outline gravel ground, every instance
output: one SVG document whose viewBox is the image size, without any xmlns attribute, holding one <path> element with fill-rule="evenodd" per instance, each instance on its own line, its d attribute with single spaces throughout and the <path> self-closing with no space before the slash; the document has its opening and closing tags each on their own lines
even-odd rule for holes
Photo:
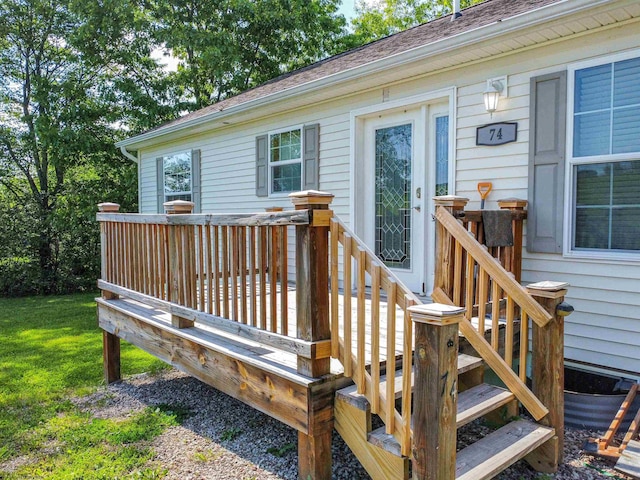
<svg viewBox="0 0 640 480">
<path fill-rule="evenodd" d="M 150 405 L 167 404 L 188 409 L 191 413 L 181 426 L 169 428 L 151 443 L 157 455 L 153 461 L 156 467 L 168 470 L 167 479 L 185 480 L 206 479 L 234 480 L 265 479 L 296 479 L 297 459 L 297 435 L 293 429 L 190 377 L 174 370 L 169 370 L 156 375 L 143 374 L 131 377 L 122 382 L 108 386 L 89 396 L 76 399 L 76 403 L 99 418 L 123 418 Z M 554 479 L 563 480 L 617 479 L 630 480 L 600 460 L 580 451 L 585 439 L 599 433 L 566 428 L 565 437 L 565 463 L 555 475 L 539 474 L 529 468 L 525 462 L 519 462 L 495 478 L 505 480 Z M 365 479 L 369 477 L 339 436 L 334 432 L 332 452 L 333 460 L 333 479 Z M 486 428 L 479 423 L 473 423 L 460 432 L 462 442 L 483 434 Z"/>
</svg>

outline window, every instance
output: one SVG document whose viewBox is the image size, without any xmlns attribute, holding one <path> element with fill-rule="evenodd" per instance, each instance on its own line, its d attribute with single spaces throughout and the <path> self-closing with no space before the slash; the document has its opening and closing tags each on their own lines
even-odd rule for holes
<svg viewBox="0 0 640 480">
<path fill-rule="evenodd" d="M 449 115 L 439 116 L 435 118 L 435 149 L 436 171 L 436 180 L 435 195 L 438 196 L 448 195 L 449 177 L 448 167 L 449 161 Z"/>
<path fill-rule="evenodd" d="M 183 200 L 192 201 L 192 156 L 190 151 L 163 157 L 162 165 L 163 169 L 164 201 Z"/>
<path fill-rule="evenodd" d="M 623 59 L 609 63 L 578 68 L 573 71 L 573 93 L 570 111 L 572 140 L 569 155 L 569 172 L 571 180 L 571 251 L 593 256 L 601 253 L 623 255 L 640 251 L 640 57 Z"/>
<path fill-rule="evenodd" d="M 317 190 L 319 186 L 319 124 L 312 124 L 293 128 L 284 129 L 255 137 L 256 153 L 256 197 L 281 196 L 287 193 L 303 190 Z"/>
<path fill-rule="evenodd" d="M 269 162 L 270 184 L 270 192 L 275 194 L 282 193 L 288 193 L 301 190 L 302 164 L 302 143 L 301 128 L 297 128 L 292 130 L 270 134 L 269 137 Z"/>
</svg>

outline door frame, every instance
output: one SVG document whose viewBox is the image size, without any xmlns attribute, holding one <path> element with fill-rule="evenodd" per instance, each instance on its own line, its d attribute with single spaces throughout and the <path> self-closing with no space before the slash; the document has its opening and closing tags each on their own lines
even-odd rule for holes
<svg viewBox="0 0 640 480">
<path fill-rule="evenodd" d="M 387 114 L 398 111 L 419 109 L 428 136 L 432 135 L 432 116 L 427 107 L 431 104 L 448 104 L 448 109 L 450 134 L 449 145 L 449 191 L 451 195 L 455 194 L 455 182 L 456 160 L 455 156 L 456 120 L 455 114 L 456 108 L 456 86 L 365 107 L 350 111 L 350 153 L 350 193 L 349 204 L 350 226 L 359 237 L 365 238 L 366 226 L 366 219 L 363 205 L 356 200 L 356 194 L 366 191 L 364 183 L 369 175 L 358 174 L 358 168 L 365 150 L 365 120 L 381 114 Z M 435 229 L 430 227 L 431 217 L 434 207 L 432 198 L 435 194 L 435 183 L 422 179 L 421 183 L 425 185 L 422 204 L 423 222 L 425 237 L 428 246 L 423 253 L 422 264 L 422 282 L 425 291 L 416 293 L 429 294 L 433 289 Z M 435 164 L 432 153 L 433 149 L 431 144 L 425 138 L 424 149 L 427 165 L 422 169 L 427 179 L 432 177 Z M 446 110 L 439 109 L 440 114 Z"/>
</svg>

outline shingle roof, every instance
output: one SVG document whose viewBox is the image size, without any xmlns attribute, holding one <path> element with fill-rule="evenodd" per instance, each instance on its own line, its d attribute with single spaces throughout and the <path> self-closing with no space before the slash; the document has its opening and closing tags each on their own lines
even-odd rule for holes
<svg viewBox="0 0 640 480">
<path fill-rule="evenodd" d="M 317 62 L 308 66 L 280 76 L 261 85 L 202 109 L 192 112 L 149 131 L 160 130 L 178 125 L 225 109 L 324 78 L 348 70 L 355 68 L 422 46 L 507 19 L 544 6 L 562 1 L 563 0 L 486 0 L 485 2 L 464 9 L 461 16 L 451 22 L 451 14 L 379 40 Z"/>
</svg>

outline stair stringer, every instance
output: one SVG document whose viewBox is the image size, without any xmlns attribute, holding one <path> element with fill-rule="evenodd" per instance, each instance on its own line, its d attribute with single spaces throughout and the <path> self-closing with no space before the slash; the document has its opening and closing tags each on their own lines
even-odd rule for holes
<svg viewBox="0 0 640 480">
<path fill-rule="evenodd" d="M 355 400 L 359 405 L 354 405 L 343 398 L 336 397 L 334 408 L 334 426 L 338 432 L 373 480 L 409 480 L 409 459 L 405 457 L 399 457 L 369 442 L 368 435 L 371 430 L 371 414 L 369 402 L 363 396 Z"/>
</svg>

